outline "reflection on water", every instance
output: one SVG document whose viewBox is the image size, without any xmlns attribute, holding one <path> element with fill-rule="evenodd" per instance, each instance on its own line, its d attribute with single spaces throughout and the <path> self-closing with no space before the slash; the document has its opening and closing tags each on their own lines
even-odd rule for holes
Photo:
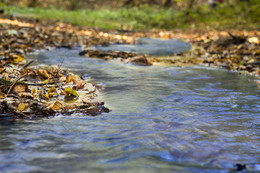
<svg viewBox="0 0 260 173">
<path fill-rule="evenodd" d="M 105 100 L 106 106 L 112 109 L 110 113 L 95 117 L 85 117 L 77 114 L 70 116 L 60 116 L 47 119 L 32 121 L 19 121 L 0 124 L 0 156 L 1 160 L 0 165 L 1 172 L 100 172 L 108 171 L 115 172 L 156 172 L 160 171 L 167 172 L 229 172 L 235 163 L 247 164 L 250 169 L 259 169 L 259 135 L 260 93 L 253 80 L 239 74 L 197 67 L 186 67 L 182 68 L 170 67 L 143 67 L 126 64 L 116 61 L 106 61 L 77 56 L 79 50 L 65 50 L 61 49 L 48 52 L 42 52 L 37 56 L 39 63 L 50 64 L 60 64 L 61 59 L 64 58 L 63 68 L 72 68 L 77 74 L 88 74 L 97 83 L 102 84 L 105 88 L 99 99 Z"/>
</svg>

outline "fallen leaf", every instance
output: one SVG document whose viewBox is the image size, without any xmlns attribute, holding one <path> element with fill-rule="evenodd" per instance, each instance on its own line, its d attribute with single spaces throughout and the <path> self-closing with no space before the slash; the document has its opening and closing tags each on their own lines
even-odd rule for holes
<svg viewBox="0 0 260 173">
<path fill-rule="evenodd" d="M 32 95 L 35 96 L 35 93 L 36 91 L 33 87 L 31 90 Z"/>
<path fill-rule="evenodd" d="M 66 83 L 69 83 L 73 81 L 74 80 L 76 80 L 76 77 L 73 75 L 69 74 L 66 78 Z"/>
<path fill-rule="evenodd" d="M 23 60 L 24 58 L 21 56 L 20 55 L 16 55 L 14 58 L 14 62 L 19 62 Z"/>
<path fill-rule="evenodd" d="M 18 94 L 19 96 L 24 98 L 33 99 L 34 98 L 32 94 L 28 92 L 23 92 Z"/>
<path fill-rule="evenodd" d="M 76 90 L 83 89 L 85 84 L 83 80 L 74 80 L 75 82 L 75 86 L 73 86 L 73 89 Z"/>
<path fill-rule="evenodd" d="M 40 75 L 46 79 L 50 78 L 50 76 L 47 71 L 48 70 L 43 70 L 39 69 L 38 72 Z"/>
<path fill-rule="evenodd" d="M 44 98 L 49 99 L 49 94 L 47 93 L 42 95 L 44 96 L 42 97 L 46 97 Z"/>
<path fill-rule="evenodd" d="M 72 95 L 76 97 L 78 96 L 77 92 L 74 90 L 70 88 L 65 88 L 64 90 L 68 95 Z"/>
<path fill-rule="evenodd" d="M 56 93 L 56 88 L 54 86 L 52 87 L 48 90 L 48 94 L 53 92 L 54 90 Z"/>
<path fill-rule="evenodd" d="M 29 104 L 27 103 L 20 103 L 17 108 L 18 110 L 22 112 L 23 111 L 27 110 L 29 108 Z"/>
<path fill-rule="evenodd" d="M 259 44 L 259 39 L 256 37 L 251 37 L 247 39 L 249 40 L 248 41 L 251 43 Z"/>
<path fill-rule="evenodd" d="M 13 92 L 17 94 L 23 92 L 25 92 L 27 90 L 27 86 L 24 84 L 16 84 L 13 88 Z"/>
<path fill-rule="evenodd" d="M 57 101 L 55 102 L 46 108 L 49 109 L 56 111 L 62 111 L 63 107 L 62 103 L 59 101 Z"/>
</svg>

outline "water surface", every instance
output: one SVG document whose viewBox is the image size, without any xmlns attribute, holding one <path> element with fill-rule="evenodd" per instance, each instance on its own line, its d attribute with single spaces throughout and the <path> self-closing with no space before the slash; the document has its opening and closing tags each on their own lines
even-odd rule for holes
<svg viewBox="0 0 260 173">
<path fill-rule="evenodd" d="M 235 163 L 247 164 L 251 170 L 259 170 L 259 137 L 260 93 L 253 79 L 239 74 L 201 67 L 161 67 L 155 66 L 147 67 L 124 64 L 116 60 L 108 61 L 78 56 L 79 50 L 58 49 L 32 56 L 38 58 L 38 64 L 59 64 L 64 57 L 63 67 L 80 74 L 86 74 L 95 82 L 105 87 L 98 99 L 105 101 L 106 106 L 110 108 L 112 112 L 93 117 L 77 114 L 33 121 L 23 120 L 0 123 L 0 168 L 1 172 L 148 172 L 231 172 Z"/>
<path fill-rule="evenodd" d="M 156 56 L 163 56 L 177 54 L 184 51 L 191 49 L 191 45 L 192 44 L 181 41 L 174 39 L 169 39 L 149 38 L 141 38 L 137 39 L 135 44 L 113 44 L 106 46 L 99 45 L 93 48 L 98 49 L 96 50 L 108 51 L 112 50 L 113 51 L 122 51 L 133 52 L 139 54 L 146 54 Z"/>
</svg>

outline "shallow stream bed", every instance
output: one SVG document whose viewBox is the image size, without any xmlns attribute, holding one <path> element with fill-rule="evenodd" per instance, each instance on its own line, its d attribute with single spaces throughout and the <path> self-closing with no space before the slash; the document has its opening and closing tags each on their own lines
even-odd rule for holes
<svg viewBox="0 0 260 173">
<path fill-rule="evenodd" d="M 64 58 L 63 67 L 79 74 L 83 74 L 95 82 L 105 87 L 99 97 L 112 112 L 93 117 L 76 114 L 69 116 L 59 116 L 47 119 L 35 120 L 22 120 L 6 122 L 0 122 L 0 172 L 146 172 L 228 172 L 233 169 L 235 163 L 247 164 L 249 169 L 255 171 L 260 170 L 259 159 L 260 148 L 259 141 L 260 92 L 252 78 L 237 74 L 220 70 L 196 66 L 179 68 L 170 66 L 166 67 L 156 66 L 145 67 L 122 63 L 117 60 L 106 61 L 98 59 L 77 56 L 79 50 L 56 49 L 49 51 L 44 51 L 30 57 L 37 58 L 39 64 L 59 65 Z"/>
</svg>

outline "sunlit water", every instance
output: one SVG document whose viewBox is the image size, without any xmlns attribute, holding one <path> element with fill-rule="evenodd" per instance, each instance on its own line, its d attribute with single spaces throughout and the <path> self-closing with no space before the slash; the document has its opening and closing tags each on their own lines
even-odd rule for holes
<svg viewBox="0 0 260 173">
<path fill-rule="evenodd" d="M 173 39 L 163 40 L 165 39 L 151 38 L 140 38 L 138 39 L 137 39 L 136 43 L 132 45 L 126 44 L 112 44 L 107 46 L 103 46 L 99 45 L 93 48 L 100 50 L 106 51 L 113 50 L 133 52 L 139 54 L 148 54 L 156 56 L 170 55 L 179 53 L 190 49 L 191 47 L 190 43 L 188 43 Z"/>
<path fill-rule="evenodd" d="M 147 172 L 229 172 L 233 169 L 233 165 L 237 163 L 247 164 L 250 170 L 259 170 L 259 137 L 260 93 L 253 79 L 234 73 L 202 67 L 185 67 L 181 68 L 153 66 L 148 67 L 125 64 L 117 60 L 107 61 L 78 56 L 79 50 L 58 49 L 47 52 L 40 52 L 37 57 L 39 64 L 60 64 L 64 57 L 63 67 L 80 74 L 88 74 L 93 81 L 106 87 L 99 97 L 112 112 L 103 114 L 95 117 L 78 115 L 66 116 L 59 116 L 46 119 L 28 121 L 22 120 L 0 123 L 0 172 Z"/>
</svg>

